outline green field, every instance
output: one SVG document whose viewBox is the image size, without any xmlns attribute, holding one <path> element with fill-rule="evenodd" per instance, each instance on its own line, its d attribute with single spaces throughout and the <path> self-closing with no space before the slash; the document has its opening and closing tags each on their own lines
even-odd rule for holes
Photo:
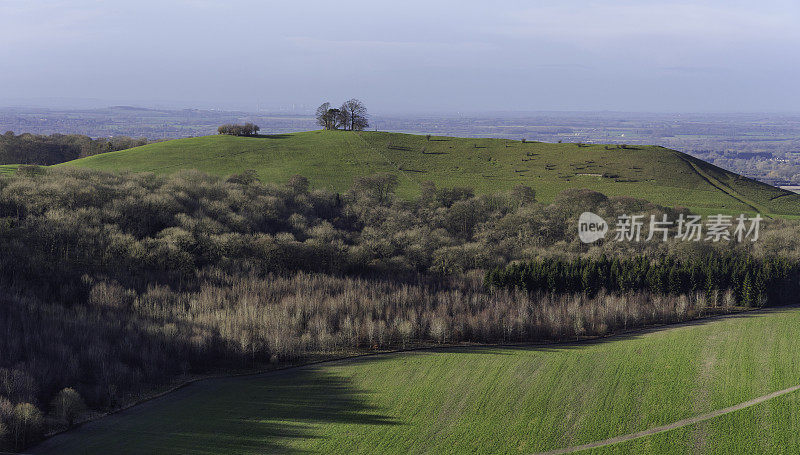
<svg viewBox="0 0 800 455">
<path fill-rule="evenodd" d="M 13 175 L 16 171 L 19 166 L 20 165 L 0 165 L 0 175 Z"/>
<path fill-rule="evenodd" d="M 223 176 L 253 168 L 264 181 L 285 182 L 291 175 L 300 174 L 309 178 L 312 185 L 342 192 L 350 186 L 354 177 L 387 171 L 399 176 L 401 196 L 411 197 L 419 192 L 421 182 L 429 180 L 440 186 L 470 186 L 481 194 L 506 190 L 520 183 L 535 188 L 539 200 L 548 202 L 566 188 L 590 188 L 609 195 L 638 197 L 663 205 L 688 207 L 700 213 L 721 212 L 733 213 L 758 211 L 767 214 L 800 215 L 800 196 L 723 170 L 679 152 L 655 146 L 622 149 L 615 146 L 538 143 L 507 140 L 436 137 L 427 140 L 425 136 L 377 132 L 312 131 L 308 132 L 256 137 L 210 136 L 166 141 L 122 151 L 107 153 L 65 163 L 58 166 L 77 166 L 106 170 L 125 170 L 169 173 L 184 169 L 195 169 Z"/>
<path fill-rule="evenodd" d="M 534 453 L 596 441 L 643 430 L 730 406 L 800 383 L 800 309 L 753 313 L 584 343 L 506 348 L 466 347 L 381 355 L 292 369 L 255 376 L 208 380 L 54 438 L 34 449 L 32 453 L 221 453 L 310 452 L 333 453 Z M 694 450 L 705 453 L 798 453 L 800 449 L 800 392 L 794 392 L 758 405 L 689 426 L 583 453 L 686 453 Z"/>
</svg>

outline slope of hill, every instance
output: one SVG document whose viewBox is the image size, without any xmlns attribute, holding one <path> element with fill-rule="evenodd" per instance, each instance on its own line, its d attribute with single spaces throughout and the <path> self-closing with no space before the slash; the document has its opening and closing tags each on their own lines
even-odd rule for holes
<svg viewBox="0 0 800 455">
<path fill-rule="evenodd" d="M 424 136 L 378 132 L 311 131 L 307 132 L 257 137 L 210 136 L 169 141 L 94 156 L 61 164 L 107 170 L 125 170 L 169 173 L 184 169 L 196 169 L 213 174 L 227 175 L 253 168 L 266 181 L 284 182 L 294 173 L 308 177 L 312 185 L 342 191 L 349 187 L 354 177 L 380 172 L 389 172 L 399 176 L 401 196 L 418 194 L 421 182 L 429 180 L 441 186 L 470 186 L 480 193 L 498 192 L 522 184 L 534 187 L 540 200 L 547 201 L 566 188 L 590 188 L 609 195 L 632 196 L 669 206 L 681 205 L 702 213 L 721 212 L 733 213 L 758 211 L 767 214 L 800 215 L 800 196 L 732 173 L 682 153 L 656 146 L 621 148 L 617 146 L 523 142 L 503 139 L 480 139 Z"/>
<path fill-rule="evenodd" d="M 797 386 L 800 368 L 800 338 L 795 337 L 800 311 L 796 308 L 767 313 L 743 315 L 585 343 L 510 348 L 470 347 L 410 352 L 351 359 L 247 377 L 216 379 L 194 384 L 162 398 L 103 419 L 45 442 L 31 453 L 141 453 L 164 452 L 232 453 L 297 452 L 346 453 L 535 453 L 595 442 L 663 426 L 767 396 L 764 402 L 686 426 L 584 453 L 797 453 L 800 449 L 800 391 L 769 398 L 771 393 Z"/>
</svg>

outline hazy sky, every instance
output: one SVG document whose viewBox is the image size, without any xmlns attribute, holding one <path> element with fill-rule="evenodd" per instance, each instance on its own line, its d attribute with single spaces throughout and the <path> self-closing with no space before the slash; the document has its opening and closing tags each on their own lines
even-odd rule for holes
<svg viewBox="0 0 800 455">
<path fill-rule="evenodd" d="M 754 0 L 672 1 L 660 0 L 392 1 L 359 1 L 135 0 L 0 0 L 0 105 L 95 99 L 98 104 L 269 109 L 298 105 L 315 106 L 325 99 L 337 103 L 349 97 L 360 97 L 374 113 L 510 110 L 617 110 L 692 112 L 800 111 L 800 3 L 796 0 Z"/>
</svg>

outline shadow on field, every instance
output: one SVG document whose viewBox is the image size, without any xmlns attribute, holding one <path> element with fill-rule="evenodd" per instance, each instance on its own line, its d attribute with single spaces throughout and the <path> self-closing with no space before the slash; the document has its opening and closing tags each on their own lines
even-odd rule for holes
<svg viewBox="0 0 800 455">
<path fill-rule="evenodd" d="M 249 136 L 251 137 L 263 139 L 287 139 L 291 137 L 290 135 L 286 134 L 271 134 L 269 135 L 259 135 Z"/>
<path fill-rule="evenodd" d="M 198 382 L 160 398 L 85 425 L 73 431 L 56 436 L 33 448 L 30 453 L 86 454 L 125 453 L 297 453 L 289 444 L 291 440 L 320 438 L 314 424 L 341 423 L 363 425 L 394 425 L 399 424 L 367 404 L 364 398 L 365 392 L 354 388 L 346 379 L 313 367 L 306 367 L 258 375 L 207 380 Z"/>
<path fill-rule="evenodd" d="M 686 327 L 695 327 L 729 319 L 733 320 L 755 318 L 767 315 L 800 310 L 800 305 L 790 305 L 792 306 L 772 307 L 735 313 L 718 314 L 683 322 L 659 324 L 640 328 L 636 328 L 600 337 L 578 338 L 534 342 L 483 344 L 455 346 L 428 347 L 400 352 L 353 358 L 342 361 L 351 364 L 367 362 L 395 355 L 423 355 L 439 353 L 487 354 L 498 355 L 513 355 L 513 350 L 538 351 L 553 351 L 586 348 L 605 343 L 623 340 L 636 339 L 648 334 L 671 330 Z"/>
<path fill-rule="evenodd" d="M 620 340 L 636 339 L 648 334 L 671 330 L 686 327 L 697 327 L 724 320 L 735 320 L 762 317 L 766 315 L 799 310 L 799 305 L 790 305 L 792 306 L 772 307 L 746 311 L 713 315 L 697 319 L 681 322 L 664 323 L 640 328 L 635 328 L 601 337 L 555 341 L 551 342 L 524 344 L 512 344 L 504 347 L 508 348 L 529 349 L 548 351 L 582 348 Z"/>
</svg>

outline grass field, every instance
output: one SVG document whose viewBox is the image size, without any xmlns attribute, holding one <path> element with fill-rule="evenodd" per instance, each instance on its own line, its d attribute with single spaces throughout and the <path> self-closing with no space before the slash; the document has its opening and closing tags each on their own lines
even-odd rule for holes
<svg viewBox="0 0 800 455">
<path fill-rule="evenodd" d="M 251 138 L 222 136 L 211 136 L 174 140 L 90 157 L 62 164 L 107 170 L 125 170 L 169 173 L 184 169 L 196 169 L 213 174 L 228 175 L 252 168 L 266 181 L 283 182 L 296 173 L 308 177 L 313 186 L 342 191 L 350 186 L 354 177 L 380 172 L 391 172 L 399 176 L 399 193 L 406 197 L 418 194 L 421 182 L 430 180 L 441 186 L 470 186 L 481 194 L 506 190 L 520 183 L 534 187 L 539 199 L 546 202 L 566 188 L 590 188 L 607 194 L 639 197 L 664 205 L 689 207 L 700 213 L 724 212 L 731 213 L 759 211 L 766 214 L 800 215 L 800 195 L 766 185 L 723 170 L 679 152 L 655 146 L 622 149 L 615 146 L 537 143 L 497 139 L 434 137 L 428 140 L 424 136 L 378 132 L 313 131 Z"/>
<path fill-rule="evenodd" d="M 800 383 L 800 308 L 754 313 L 586 343 L 512 348 L 469 347 L 383 355 L 300 368 L 256 376 L 210 380 L 193 384 L 175 393 L 67 433 L 34 448 L 33 453 L 222 453 L 309 452 L 336 453 L 533 453 L 582 444 L 655 427 L 736 404 Z M 800 446 L 800 391 L 708 421 L 585 453 L 688 453 L 798 453 Z"/>
<path fill-rule="evenodd" d="M 14 174 L 19 166 L 20 165 L 0 165 L 0 175 L 10 175 Z"/>
</svg>

